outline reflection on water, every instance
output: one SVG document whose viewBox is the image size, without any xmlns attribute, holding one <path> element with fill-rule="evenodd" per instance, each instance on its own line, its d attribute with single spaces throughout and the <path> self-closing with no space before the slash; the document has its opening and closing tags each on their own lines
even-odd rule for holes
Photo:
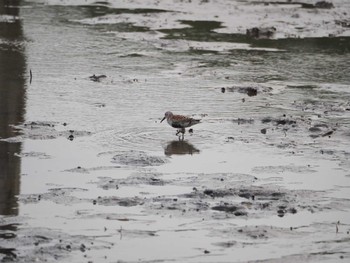
<svg viewBox="0 0 350 263">
<path fill-rule="evenodd" d="M 14 134 L 10 126 L 23 122 L 24 110 L 25 104 L 24 73 L 26 69 L 23 46 L 20 44 L 23 37 L 21 21 L 18 19 L 19 11 L 18 5 L 20 1 L 16 0 L 11 1 L 0 0 L 0 17 L 2 16 L 7 19 L 0 19 L 0 138 L 7 138 L 13 136 Z M 20 159 L 14 155 L 20 152 L 21 148 L 21 143 L 9 143 L 0 141 L 0 215 L 15 215 L 18 213 L 17 209 L 16 196 L 19 192 L 20 178 Z"/>
<path fill-rule="evenodd" d="M 196 149 L 193 145 L 185 141 L 172 141 L 168 143 L 164 150 L 165 155 L 169 156 L 174 155 L 183 155 L 188 154 L 192 155 L 193 154 L 200 153 L 200 150 Z"/>
</svg>

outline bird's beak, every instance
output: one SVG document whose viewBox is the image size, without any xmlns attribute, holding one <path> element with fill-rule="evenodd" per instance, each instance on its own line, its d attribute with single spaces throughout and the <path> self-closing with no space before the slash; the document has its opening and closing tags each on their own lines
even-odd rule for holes
<svg viewBox="0 0 350 263">
<path fill-rule="evenodd" d="M 162 117 L 164 118 L 160 121 L 160 123 L 166 119 L 166 117 Z"/>
</svg>

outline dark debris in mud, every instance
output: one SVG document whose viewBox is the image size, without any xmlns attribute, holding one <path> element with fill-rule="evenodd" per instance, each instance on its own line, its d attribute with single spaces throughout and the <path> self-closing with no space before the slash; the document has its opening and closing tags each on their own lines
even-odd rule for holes
<svg viewBox="0 0 350 263">
<path fill-rule="evenodd" d="M 315 124 L 310 127 L 309 130 L 311 134 L 310 135 L 311 138 L 323 137 L 327 137 L 326 136 L 330 138 L 332 134 L 336 131 L 336 128 L 331 128 L 326 124 L 321 123 L 319 124 Z"/>
<path fill-rule="evenodd" d="M 30 121 L 13 127 L 20 135 L 12 138 L 3 139 L 3 141 L 12 142 L 21 142 L 26 139 L 40 140 L 55 139 L 60 137 L 64 137 L 72 141 L 77 137 L 88 136 L 93 133 L 86 131 L 79 131 L 66 129 L 61 131 L 62 127 L 67 127 L 67 123 L 62 123 L 43 121 Z"/>
<path fill-rule="evenodd" d="M 37 262 L 63 262 L 69 259 L 71 253 L 80 252 L 83 259 L 86 251 L 96 250 L 104 248 L 108 249 L 114 245 L 110 243 L 98 241 L 95 237 L 72 235 L 51 229 L 41 228 L 29 228 L 16 222 L 20 219 L 17 219 L 11 217 L 0 220 L 0 228 L 5 224 L 12 225 L 12 221 L 15 220 L 17 226 L 22 226 L 15 229 L 7 229 L 6 234 L 12 234 L 12 238 L 5 240 L 7 241 L 0 246 L 0 262 L 22 262 L 26 263 Z M 0 229 L 0 234 L 4 231 Z"/>
<path fill-rule="evenodd" d="M 195 200 L 200 199 L 203 204 L 206 199 L 209 205 L 215 201 L 213 206 L 211 208 L 212 210 L 219 211 L 235 215 L 236 216 L 258 216 L 258 211 L 263 211 L 276 214 L 279 216 L 283 216 L 287 213 L 295 214 L 298 211 L 296 207 L 299 203 L 297 199 L 298 194 L 303 195 L 307 192 L 296 192 L 292 193 L 292 191 L 277 189 L 271 189 L 268 187 L 256 187 L 252 186 L 248 188 L 213 189 L 206 189 L 202 191 L 197 190 L 183 196 Z M 207 207 L 202 204 L 201 207 Z M 242 201 L 241 198 L 246 199 Z"/>
<path fill-rule="evenodd" d="M 313 212 L 317 210 L 330 209 L 327 205 L 318 203 L 315 201 L 322 192 L 297 190 L 288 190 L 271 185 L 259 186 L 253 185 L 257 178 L 241 175 L 235 175 L 223 174 L 216 177 L 211 175 L 211 188 L 205 186 L 208 178 L 204 175 L 188 178 L 181 180 L 170 180 L 166 181 L 154 176 L 147 176 L 135 175 L 125 179 L 114 179 L 106 177 L 102 178 L 96 183 L 105 189 L 118 189 L 124 185 L 137 185 L 144 184 L 164 186 L 165 185 L 196 185 L 191 192 L 172 196 L 162 195 L 155 197 L 140 196 L 126 197 L 119 197 L 117 192 L 111 196 L 98 197 L 95 199 L 80 199 L 73 196 L 74 191 L 84 191 L 84 189 L 68 188 L 59 188 L 50 190 L 50 192 L 39 195 L 20 196 L 20 202 L 38 202 L 43 199 L 52 201 L 58 203 L 64 203 L 91 202 L 95 205 L 132 207 L 133 206 L 142 206 L 145 211 L 156 213 L 171 213 L 187 215 L 188 217 L 197 216 L 199 212 L 204 217 L 212 217 L 217 218 L 231 216 L 242 216 L 254 218 L 258 218 L 267 214 L 282 216 L 286 214 L 295 214 L 301 211 L 308 211 Z M 232 185 L 228 189 L 226 185 Z"/>
<path fill-rule="evenodd" d="M 199 214 L 204 218 L 216 218 L 239 217 L 259 218 L 268 214 L 275 215 L 282 217 L 288 214 L 295 214 L 301 211 L 306 211 L 313 212 L 324 209 L 329 209 L 325 204 L 317 203 L 317 198 L 322 192 L 301 190 L 289 190 L 280 188 L 272 185 L 260 186 L 256 186 L 252 183 L 256 180 L 250 181 L 246 181 L 242 184 L 237 181 L 234 184 L 224 179 L 212 184 L 214 187 L 208 188 L 201 184 L 201 180 L 195 179 L 188 184 L 196 185 L 191 192 L 173 196 L 161 196 L 150 198 L 146 197 L 136 202 L 144 206 L 145 211 L 152 211 L 158 214 L 168 213 L 191 217 L 195 217 Z M 169 181 L 168 184 L 179 184 L 179 182 L 173 182 Z M 233 186 L 229 188 L 225 187 L 227 183 Z"/>
<path fill-rule="evenodd" d="M 94 82 L 100 82 L 102 78 L 103 79 L 107 77 L 107 76 L 103 74 L 101 75 L 97 75 L 93 74 L 93 75 L 89 77 L 90 80 Z"/>
<path fill-rule="evenodd" d="M 273 1 L 261 2 L 263 1 L 257 2 L 252 2 L 256 4 L 273 5 L 295 5 L 299 6 L 299 5 L 303 8 L 312 9 L 316 8 L 323 9 L 329 9 L 334 8 L 334 6 L 332 2 L 324 1 L 317 1 L 315 4 L 303 2 L 301 1 L 291 1 L 287 0 L 289 1 Z"/>
<path fill-rule="evenodd" d="M 20 202 L 25 204 L 32 203 L 37 203 L 41 201 L 42 200 L 56 202 L 54 203 L 69 205 L 67 204 L 79 203 L 86 200 L 73 196 L 72 193 L 78 192 L 87 191 L 87 189 L 77 188 L 52 188 L 54 189 L 49 189 L 49 191 L 45 193 L 37 194 L 33 194 L 19 195 L 18 200 Z"/>
<path fill-rule="evenodd" d="M 144 167 L 149 166 L 156 166 L 164 164 L 167 162 L 167 158 L 166 158 L 159 156 L 153 156 L 146 153 L 147 152 L 139 151 L 132 150 L 130 151 L 120 152 L 116 154 L 113 156 L 113 160 L 112 162 L 123 165 L 128 165 Z"/>
<path fill-rule="evenodd" d="M 268 93 L 272 91 L 272 89 L 271 87 L 259 86 L 232 86 L 230 87 L 222 87 L 221 90 L 222 93 L 229 92 L 235 92 L 248 95 L 250 97 L 258 95 L 260 93 Z"/>
<path fill-rule="evenodd" d="M 122 167 L 120 166 L 115 165 L 111 166 L 102 166 L 87 168 L 81 166 L 77 166 L 77 167 L 65 170 L 65 172 L 80 173 L 87 174 L 91 172 L 101 171 L 106 170 L 118 169 Z"/>
<path fill-rule="evenodd" d="M 258 39 L 263 39 L 272 38 L 274 35 L 276 31 L 276 28 L 274 27 L 265 27 L 267 28 L 261 27 L 254 27 L 246 30 L 246 34 L 249 38 L 250 37 Z"/>
<path fill-rule="evenodd" d="M 341 25 L 341 26 L 346 28 L 350 28 L 350 19 L 343 19 L 341 20 L 335 20 L 335 22 L 337 25 Z"/>
<path fill-rule="evenodd" d="M 102 188 L 107 190 L 110 189 L 118 189 L 119 187 L 128 186 L 135 186 L 146 185 L 161 186 L 165 185 L 169 183 L 170 182 L 159 177 L 159 175 L 155 174 L 147 174 L 147 173 L 142 175 L 138 174 L 132 175 L 126 178 L 113 178 L 113 179 L 109 177 L 100 177 L 98 183 L 97 181 L 98 186 Z"/>
<path fill-rule="evenodd" d="M 112 197 L 98 197 L 97 199 L 93 200 L 93 204 L 103 205 L 108 206 L 117 206 L 130 207 L 139 205 L 143 205 L 144 202 L 143 199 L 137 197 L 125 198 L 121 198 L 114 196 Z"/>
</svg>

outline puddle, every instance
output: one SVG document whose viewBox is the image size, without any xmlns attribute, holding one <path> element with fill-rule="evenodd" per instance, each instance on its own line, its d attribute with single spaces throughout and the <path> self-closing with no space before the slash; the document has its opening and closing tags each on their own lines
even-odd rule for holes
<svg viewBox="0 0 350 263">
<path fill-rule="evenodd" d="M 331 262 L 349 259 L 349 240 L 350 134 L 349 51 L 348 0 L 332 0 L 332 6 L 307 0 L 301 2 L 239 1 L 108 1 L 33 0 L 25 2 L 13 1 L 11 6 L 0 3 L 0 262 L 56 261 L 61 262 L 262 262 Z M 168 110 L 202 120 L 180 142 L 175 134 L 176 130 L 160 121 Z"/>
</svg>

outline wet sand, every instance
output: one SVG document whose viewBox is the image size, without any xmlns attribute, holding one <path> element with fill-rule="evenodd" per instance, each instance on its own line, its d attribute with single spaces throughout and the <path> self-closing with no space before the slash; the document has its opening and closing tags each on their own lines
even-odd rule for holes
<svg viewBox="0 0 350 263">
<path fill-rule="evenodd" d="M 296 262 L 346 262 L 350 257 L 350 171 L 350 76 L 348 72 L 350 58 L 349 3 L 344 0 L 332 0 L 333 6 L 316 4 L 317 1 L 288 2 L 256 1 L 50 1 L 15 2 L 11 7 L 0 0 L 0 262 Z M 167 110 L 201 119 L 201 123 L 193 127 L 193 134 L 185 133 L 185 141 L 178 141 L 175 129 L 160 121 Z"/>
</svg>

